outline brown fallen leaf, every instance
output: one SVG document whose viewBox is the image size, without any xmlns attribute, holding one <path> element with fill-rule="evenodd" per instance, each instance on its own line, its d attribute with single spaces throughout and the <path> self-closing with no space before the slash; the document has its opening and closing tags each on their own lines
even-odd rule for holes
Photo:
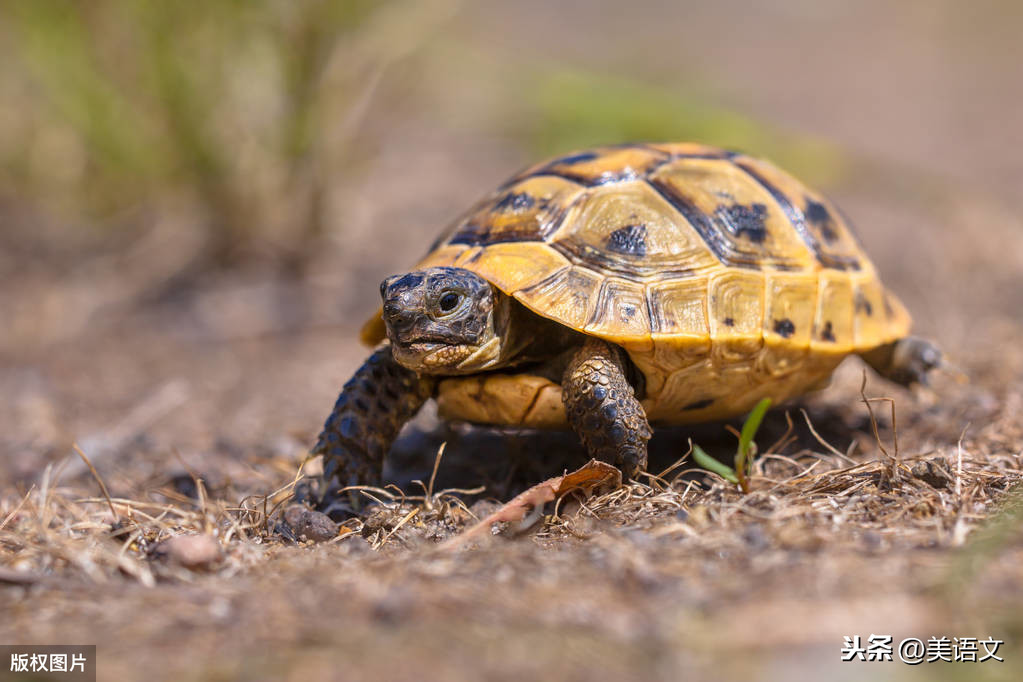
<svg viewBox="0 0 1023 682">
<path fill-rule="evenodd" d="M 524 491 L 491 514 L 459 535 L 449 539 L 438 546 L 440 550 L 452 550 L 483 533 L 487 532 L 494 522 L 512 522 L 522 520 L 529 512 L 574 490 L 590 491 L 601 484 L 609 482 L 615 487 L 621 486 L 622 476 L 620 470 L 609 464 L 593 459 L 584 466 L 573 472 L 548 479 Z"/>
</svg>

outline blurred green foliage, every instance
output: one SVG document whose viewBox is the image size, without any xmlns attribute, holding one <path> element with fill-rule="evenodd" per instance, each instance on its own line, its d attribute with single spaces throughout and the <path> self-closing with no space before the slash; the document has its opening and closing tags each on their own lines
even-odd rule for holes
<svg viewBox="0 0 1023 682">
<path fill-rule="evenodd" d="M 233 265 L 256 255 L 299 269 L 320 246 L 328 225 L 338 222 L 330 207 L 332 189 L 350 180 L 388 129 L 373 116 L 418 116 L 461 136 L 468 125 L 507 131 L 536 158 L 590 145 L 639 140 L 695 140 L 762 154 L 815 182 L 826 182 L 842 171 L 843 157 L 826 143 L 776 131 L 751 119 L 708 103 L 712 98 L 681 94 L 620 76 L 569 70 L 559 63 L 539 63 L 499 49 L 485 58 L 460 45 L 471 44 L 472 23 L 438 31 L 461 6 L 458 0 L 206 0 L 197 3 L 166 0 L 14 0 L 0 3 L 0 199 L 48 212 L 68 227 L 64 235 L 123 235 L 170 216 L 198 228 L 204 240 L 194 267 Z M 443 102 L 458 99 L 468 90 L 490 93 L 477 104 L 499 111 L 499 121 L 471 111 L 456 122 L 445 116 Z M 422 59 L 381 97 L 377 92 L 386 70 L 430 42 L 437 49 L 418 52 Z M 445 49 L 458 56 L 445 65 L 441 56 Z M 369 106 L 374 96 L 386 103 Z"/>
<path fill-rule="evenodd" d="M 236 258 L 241 236 L 265 235 L 287 251 L 310 245 L 322 228 L 323 187 L 332 168 L 349 156 L 354 139 L 351 113 L 392 56 L 387 40 L 376 39 L 391 27 L 376 20 L 402 3 L 376 0 L 313 0 L 289 1 L 207 0 L 187 3 L 157 0 L 18 0 L 0 5 L 0 57 L 7 65 L 0 75 L 0 169 L 4 186 L 16 189 L 18 199 L 94 216 L 96 225 L 115 226 L 118 214 L 171 203 L 196 210 L 208 236 L 207 260 L 226 262 Z"/>
<path fill-rule="evenodd" d="M 670 141 L 695 141 L 741 151 L 766 158 L 815 184 L 828 184 L 836 181 L 846 171 L 847 157 L 832 144 L 808 136 L 782 132 L 764 123 L 714 104 L 712 97 L 688 96 L 634 80 L 582 71 L 554 70 L 540 75 L 534 89 L 535 124 L 530 131 L 531 144 L 543 156 L 610 142 Z"/>
</svg>

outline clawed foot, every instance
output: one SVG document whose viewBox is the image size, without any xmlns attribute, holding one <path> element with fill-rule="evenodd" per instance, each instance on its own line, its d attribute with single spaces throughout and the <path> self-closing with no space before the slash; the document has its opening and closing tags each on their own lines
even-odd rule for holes
<svg viewBox="0 0 1023 682">
<path fill-rule="evenodd" d="M 959 370 L 949 363 L 943 352 L 933 343 L 922 338 L 910 336 L 863 354 L 864 360 L 882 376 L 891 381 L 907 387 L 917 385 L 928 386 L 934 371 L 939 370 L 947 372 L 961 380 L 965 379 L 965 375 Z"/>
<path fill-rule="evenodd" d="M 338 480 L 338 467 L 335 460 L 329 458 L 322 471 L 305 477 L 296 484 L 291 503 L 304 506 L 323 513 L 335 521 L 340 521 L 357 516 L 361 508 L 358 497 L 349 491 L 341 492 L 344 487 Z"/>
</svg>

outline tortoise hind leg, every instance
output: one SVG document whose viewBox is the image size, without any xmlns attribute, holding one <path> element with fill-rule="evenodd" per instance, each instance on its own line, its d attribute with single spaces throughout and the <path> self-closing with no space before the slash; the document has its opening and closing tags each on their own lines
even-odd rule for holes
<svg viewBox="0 0 1023 682">
<path fill-rule="evenodd" d="M 916 384 L 927 385 L 930 371 L 946 365 L 942 351 L 934 344 L 918 337 L 910 336 L 861 354 L 862 358 L 879 374 L 889 380 L 907 387 Z"/>
<path fill-rule="evenodd" d="M 592 457 L 620 466 L 629 478 L 647 468 L 647 442 L 652 434 L 645 412 L 625 374 L 625 361 L 623 351 L 597 339 L 588 339 L 580 350 L 573 355 L 562 378 L 562 397 L 569 422 Z"/>
</svg>

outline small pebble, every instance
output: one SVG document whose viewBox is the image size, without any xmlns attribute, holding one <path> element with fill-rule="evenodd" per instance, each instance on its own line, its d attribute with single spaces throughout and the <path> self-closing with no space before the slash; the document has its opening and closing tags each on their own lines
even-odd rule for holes
<svg viewBox="0 0 1023 682">
<path fill-rule="evenodd" d="M 338 526 L 327 515 L 300 505 L 292 505 L 284 511 L 284 520 L 296 536 L 315 542 L 322 542 L 336 537 L 338 533 Z"/>
<path fill-rule="evenodd" d="M 222 555 L 219 543 L 211 535 L 182 535 L 174 536 L 160 543 L 156 552 L 165 556 L 170 560 L 190 569 L 203 569 L 208 568 L 218 561 Z"/>
<path fill-rule="evenodd" d="M 174 491 L 191 500 L 196 500 L 199 496 L 198 489 L 194 478 L 188 472 L 177 472 L 170 477 L 169 485 Z"/>
<path fill-rule="evenodd" d="M 742 537 L 754 551 L 760 551 L 765 549 L 770 546 L 770 541 L 768 537 L 761 526 L 757 524 L 751 524 L 742 531 Z"/>
<path fill-rule="evenodd" d="M 390 590 L 372 604 L 371 616 L 381 624 L 394 625 L 405 619 L 411 610 L 413 602 L 413 596 L 410 591 L 404 588 L 398 587 Z"/>
<path fill-rule="evenodd" d="M 883 545 L 883 537 L 878 533 L 871 530 L 867 530 L 862 533 L 861 539 L 865 548 L 871 551 L 876 551 L 881 549 Z"/>
<path fill-rule="evenodd" d="M 318 455 L 307 460 L 304 465 L 302 471 L 307 478 L 315 478 L 323 475 L 324 468 L 322 455 Z"/>
<path fill-rule="evenodd" d="M 919 461 L 912 467 L 911 472 L 914 476 L 935 488 L 946 488 L 951 481 L 949 474 L 943 470 L 941 466 L 932 461 Z"/>
</svg>

